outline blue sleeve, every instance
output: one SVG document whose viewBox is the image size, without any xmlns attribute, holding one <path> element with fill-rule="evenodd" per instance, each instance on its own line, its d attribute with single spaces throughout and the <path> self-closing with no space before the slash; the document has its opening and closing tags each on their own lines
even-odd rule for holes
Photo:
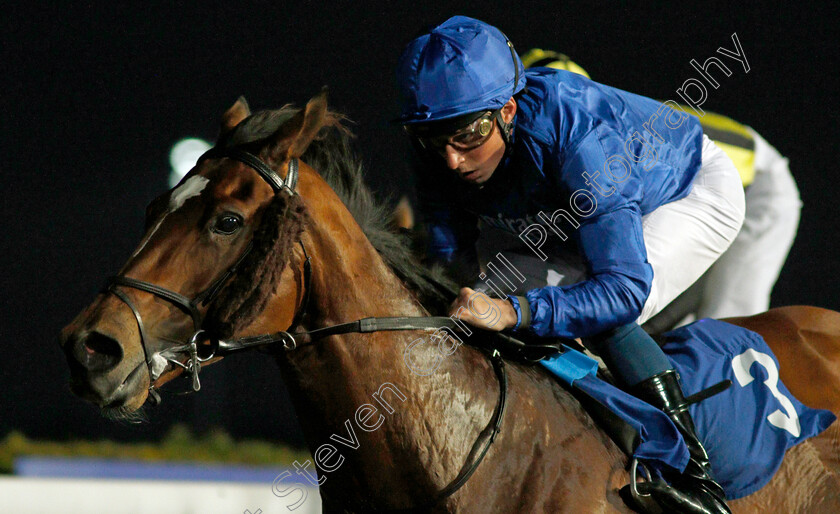
<svg viewBox="0 0 840 514">
<path fill-rule="evenodd" d="M 433 262 L 440 262 L 451 263 L 462 256 L 468 260 L 473 260 L 475 252 L 475 243 L 477 239 L 477 221 L 475 216 L 463 210 L 438 205 L 424 210 L 423 218 L 428 237 L 427 253 Z"/>
<path fill-rule="evenodd" d="M 457 195 L 453 198 L 451 194 L 452 190 L 447 181 L 448 177 L 439 175 L 436 170 L 427 169 L 419 171 L 417 184 L 420 218 L 425 227 L 428 238 L 427 243 L 427 255 L 434 262 L 453 264 L 457 259 L 463 264 L 475 262 L 475 244 L 478 238 L 477 215 L 457 206 Z"/>
<path fill-rule="evenodd" d="M 611 159 L 607 168 L 608 157 L 622 154 L 609 149 L 620 149 L 623 142 L 594 128 L 558 167 L 560 171 L 560 184 L 574 196 L 575 191 L 585 190 L 589 193 L 577 196 L 582 212 L 589 213 L 580 220 L 580 226 L 574 233 L 581 253 L 587 266 L 588 280 L 569 286 L 551 286 L 530 290 L 526 294 L 531 313 L 530 331 L 540 336 L 557 337 L 580 337 L 593 335 L 630 322 L 638 317 L 649 294 L 653 275 L 645 249 L 639 200 L 642 190 L 641 177 L 619 161 Z"/>
</svg>

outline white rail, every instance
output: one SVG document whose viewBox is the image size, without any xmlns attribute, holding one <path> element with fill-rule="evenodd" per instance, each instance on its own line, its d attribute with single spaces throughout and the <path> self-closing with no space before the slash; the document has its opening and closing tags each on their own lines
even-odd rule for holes
<svg viewBox="0 0 840 514">
<path fill-rule="evenodd" d="M 39 478 L 7 476 L 0 478 L 0 512 L 13 514 L 223 514 L 278 514 L 282 513 L 307 514 L 321 514 L 321 500 L 316 488 L 308 489 L 308 499 L 291 512 L 285 506 L 291 503 L 290 497 L 280 498 L 273 494 L 271 484 L 137 480 L 66 479 L 62 478 Z"/>
</svg>

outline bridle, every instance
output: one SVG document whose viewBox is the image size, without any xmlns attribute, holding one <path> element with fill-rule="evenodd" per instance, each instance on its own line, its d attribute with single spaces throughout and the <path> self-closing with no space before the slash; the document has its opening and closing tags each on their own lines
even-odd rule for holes
<svg viewBox="0 0 840 514">
<path fill-rule="evenodd" d="M 136 320 L 150 381 L 149 398 L 153 404 L 159 404 L 161 399 L 154 384 L 170 365 L 181 368 L 192 380 L 192 392 L 200 391 L 199 373 L 202 363 L 231 352 L 231 347 L 220 351 L 200 344 L 207 333 L 201 328 L 202 322 L 199 305 L 208 305 L 221 290 L 223 285 L 233 276 L 253 247 L 254 242 L 250 242 L 238 259 L 215 281 L 192 299 L 173 291 L 152 283 L 124 276 L 109 277 L 103 292 L 112 293 L 130 308 Z M 140 311 L 126 294 L 117 287 L 127 287 L 147 292 L 171 303 L 191 317 L 194 331 L 188 343 L 172 347 L 150 354 L 146 343 L 148 339 Z M 287 176 L 285 180 L 258 157 L 243 150 L 213 148 L 201 156 L 197 162 L 210 158 L 227 158 L 244 163 L 258 173 L 272 188 L 276 193 L 285 192 L 292 196 L 297 195 L 295 188 L 297 183 L 299 163 L 297 157 L 289 160 Z M 291 326 L 295 327 L 306 313 L 310 289 L 311 263 L 304 244 L 300 241 L 304 256 L 303 284 L 305 295 L 302 305 Z M 182 362 L 178 357 L 187 354 L 187 362 Z"/>
<path fill-rule="evenodd" d="M 275 333 L 225 340 L 208 338 L 209 334 L 203 329 L 199 306 L 211 303 L 223 286 L 236 272 L 253 247 L 252 241 L 236 261 L 215 281 L 191 300 L 183 295 L 152 283 L 124 276 L 116 276 L 108 279 L 103 292 L 113 294 L 128 306 L 136 319 L 150 380 L 149 398 L 152 403 L 159 404 L 161 399 L 153 383 L 172 365 L 181 368 L 192 380 L 192 391 L 200 391 L 199 373 L 202 364 L 214 358 L 249 349 L 280 346 L 286 352 L 292 351 L 302 344 L 338 334 L 404 330 L 435 330 L 443 328 L 462 330 L 455 321 L 447 317 L 391 317 L 367 318 L 303 332 L 280 331 Z M 188 343 L 164 349 L 150 355 L 146 343 L 146 331 L 140 312 L 128 296 L 118 287 L 127 287 L 146 292 L 167 301 L 192 317 L 194 332 Z M 451 483 L 423 505 L 406 509 L 393 509 L 386 512 L 410 512 L 426 510 L 445 499 L 461 488 L 476 470 L 500 431 L 506 404 L 507 382 L 503 359 L 495 349 L 489 356 L 500 387 L 499 400 L 491 420 L 479 435 L 458 475 Z M 258 157 L 244 150 L 212 148 L 199 158 L 198 163 L 209 158 L 227 158 L 241 162 L 257 172 L 272 188 L 276 194 L 283 192 L 295 197 L 299 164 L 297 158 L 290 159 L 285 180 Z M 298 325 L 306 313 L 310 298 L 311 260 L 301 239 L 300 243 L 304 257 L 303 283 L 304 297 L 300 308 L 290 326 L 290 330 Z M 478 447 L 482 439 L 486 441 L 480 451 Z M 187 357 L 186 363 L 179 360 L 185 353 Z M 367 511 L 384 512 L 366 507 Z M 199 344 L 209 339 L 210 345 Z"/>
</svg>

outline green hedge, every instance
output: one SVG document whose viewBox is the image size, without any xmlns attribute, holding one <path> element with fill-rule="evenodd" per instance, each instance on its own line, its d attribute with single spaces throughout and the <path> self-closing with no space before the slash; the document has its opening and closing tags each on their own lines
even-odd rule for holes
<svg viewBox="0 0 840 514">
<path fill-rule="evenodd" d="M 302 461 L 310 457 L 308 452 L 265 441 L 253 440 L 236 441 L 222 429 L 214 429 L 202 435 L 194 434 L 185 425 L 174 425 L 161 441 L 149 443 L 121 443 L 107 440 L 95 441 L 80 440 L 63 442 L 31 440 L 19 432 L 13 431 L 0 441 L 0 473 L 11 473 L 14 459 L 20 456 L 90 457 L 150 461 L 183 461 L 259 465 L 291 466 L 294 460 Z"/>
</svg>

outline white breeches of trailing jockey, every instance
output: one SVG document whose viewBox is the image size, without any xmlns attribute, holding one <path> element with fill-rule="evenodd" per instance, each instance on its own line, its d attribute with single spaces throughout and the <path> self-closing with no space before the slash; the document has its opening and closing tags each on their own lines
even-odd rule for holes
<svg viewBox="0 0 840 514">
<path fill-rule="evenodd" d="M 758 134 L 752 130 L 755 142 L 755 179 L 746 191 L 746 214 L 742 229 L 730 247 L 715 263 L 703 278 L 701 290 L 696 293 L 701 295 L 697 318 L 711 317 L 715 318 L 752 315 L 769 309 L 771 292 L 789 252 L 797 232 L 802 204 L 797 187 L 789 169 L 788 160 Z"/>
</svg>

